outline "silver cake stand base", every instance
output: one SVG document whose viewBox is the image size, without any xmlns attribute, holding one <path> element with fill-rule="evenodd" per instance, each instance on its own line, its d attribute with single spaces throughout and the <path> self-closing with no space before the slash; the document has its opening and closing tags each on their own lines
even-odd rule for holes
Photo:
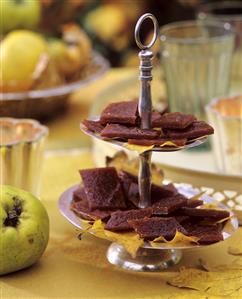
<svg viewBox="0 0 242 299">
<path fill-rule="evenodd" d="M 181 259 L 182 255 L 182 251 L 179 249 L 163 249 L 163 250 L 148 248 L 140 248 L 137 253 L 136 257 L 134 259 L 124 248 L 124 247 L 116 243 L 112 243 L 109 247 L 107 253 L 107 258 L 110 263 L 114 265 L 122 268 L 127 270 L 147 272 L 158 272 L 162 270 L 166 269 L 178 263 Z"/>
<path fill-rule="evenodd" d="M 207 247 L 204 245 L 198 245 L 190 244 L 182 246 L 172 247 L 168 248 L 161 243 L 159 247 L 153 248 L 148 244 L 144 244 L 144 247 L 139 249 L 135 258 L 132 257 L 124 248 L 124 247 L 116 243 L 112 243 L 109 247 L 106 255 L 109 262 L 116 266 L 127 270 L 143 272 L 160 272 L 176 264 L 181 260 L 182 254 L 182 250 L 201 247 Z M 77 189 L 79 185 L 74 185 L 63 192 L 59 199 L 58 205 L 61 213 L 65 218 L 77 228 L 81 230 L 85 230 L 85 226 L 80 219 L 70 208 L 73 197 L 73 192 Z M 231 211 L 231 217 L 229 221 L 229 225 L 224 227 L 222 232 L 224 240 L 226 240 L 234 234 L 238 228 L 238 222 Z M 194 187 L 184 184 L 175 184 L 178 192 L 189 198 L 197 194 L 198 190 L 193 188 Z M 214 199 L 208 195 L 205 194 L 200 197 L 206 204 L 213 204 L 217 202 Z M 223 209 L 228 209 L 222 203 L 217 206 Z M 89 229 L 89 234 L 96 234 Z"/>
</svg>

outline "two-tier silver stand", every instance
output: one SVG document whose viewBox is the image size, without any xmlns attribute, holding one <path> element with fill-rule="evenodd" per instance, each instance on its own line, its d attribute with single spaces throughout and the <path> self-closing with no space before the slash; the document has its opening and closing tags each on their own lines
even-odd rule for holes
<svg viewBox="0 0 242 299">
<path fill-rule="evenodd" d="M 182 256 L 182 250 L 190 248 L 196 248 L 203 245 L 178 245 L 160 243 L 154 248 L 147 242 L 139 249 L 135 258 L 134 258 L 126 251 L 124 247 L 116 243 L 112 243 L 109 247 L 107 253 L 107 258 L 110 263 L 127 270 L 150 272 L 161 271 L 179 262 Z M 141 120 L 141 128 L 151 128 L 151 118 L 152 106 L 150 84 L 152 77 L 151 73 L 152 67 L 151 61 L 154 54 L 149 50 L 157 39 L 158 33 L 158 22 L 152 14 L 144 14 L 138 21 L 135 30 L 135 36 L 136 42 L 141 50 L 139 54 L 140 60 L 140 77 L 141 84 L 139 102 L 139 113 Z M 197 146 L 206 141 L 206 137 L 192 141 L 188 144 L 182 147 L 155 147 L 150 150 L 139 155 L 140 158 L 139 173 L 138 177 L 140 198 L 139 207 L 142 208 L 149 206 L 150 202 L 151 170 L 150 172 L 151 156 L 153 151 L 161 152 L 174 151 Z M 76 227 L 82 230 L 84 229 L 82 222 L 70 208 L 70 205 L 73 199 L 73 193 L 77 186 L 76 185 L 69 188 L 61 194 L 58 204 L 60 211 L 64 217 Z M 143 45 L 140 39 L 140 28 L 144 20 L 151 19 L 154 26 L 154 34 L 151 42 L 147 45 Z M 235 217 L 231 217 L 230 225 L 230 229 L 225 229 L 222 231 L 224 240 L 230 237 L 238 228 L 238 222 Z M 176 184 L 178 192 L 188 197 L 196 195 L 197 191 L 191 187 L 184 184 Z M 86 127 L 81 124 L 82 131 L 93 138 L 97 138 L 103 140 L 100 135 L 89 131 Z M 105 141 L 127 150 L 123 142 L 110 139 Z M 214 199 L 204 194 L 201 198 L 208 204 L 215 203 Z M 219 207 L 226 208 L 220 204 Z M 90 233 L 96 234 L 90 230 Z M 94 120 L 99 118 L 92 118 Z"/>
<path fill-rule="evenodd" d="M 135 39 L 138 46 L 141 50 L 139 53 L 140 63 L 140 74 L 139 78 L 141 83 L 138 109 L 141 120 L 141 128 L 147 129 L 151 128 L 151 120 L 152 104 L 150 83 L 152 79 L 152 62 L 153 54 L 150 49 L 154 44 L 158 36 L 159 27 L 156 19 L 152 14 L 148 13 L 140 17 L 135 28 Z M 112 243 L 107 252 L 107 258 L 110 263 L 129 270 L 150 272 L 163 270 L 179 262 L 182 256 L 181 248 L 170 247 L 170 248 L 160 246 L 156 248 L 152 248 L 148 243 L 138 250 L 136 257 L 134 259 L 124 248 L 124 247 L 116 243 Z M 206 138 L 199 140 L 197 140 L 185 146 L 173 148 L 163 147 L 155 148 L 139 155 L 140 160 L 138 177 L 140 198 L 139 207 L 144 208 L 150 205 L 151 170 L 150 169 L 152 151 L 156 151 L 163 152 L 180 150 L 185 148 L 197 146 L 203 143 L 206 139 Z M 151 41 L 148 45 L 144 45 L 141 41 L 140 36 L 140 29 L 142 24 L 146 19 L 150 19 L 153 23 L 154 29 L 153 37 Z M 101 137 L 89 131 L 82 125 L 81 129 L 90 136 L 95 138 L 99 138 Z M 123 143 L 115 140 L 104 140 L 118 146 L 123 147 Z"/>
<path fill-rule="evenodd" d="M 139 70 L 140 68 L 140 74 L 139 79 L 141 83 L 140 88 L 139 103 L 138 108 L 141 121 L 141 129 L 151 129 L 151 115 L 152 109 L 151 90 L 150 83 L 152 79 L 152 63 L 153 53 L 150 49 L 154 44 L 158 36 L 159 27 L 156 18 L 151 14 L 147 13 L 140 17 L 135 28 L 135 39 L 138 46 L 141 50 L 139 53 L 140 63 Z M 182 255 L 180 250 L 175 249 L 167 250 L 159 250 L 152 248 L 140 248 L 135 258 L 133 258 L 120 244 L 112 243 L 107 252 L 107 258 L 110 263 L 114 264 L 126 269 L 138 271 L 159 271 L 177 263 L 180 261 Z M 139 155 L 140 160 L 138 180 L 139 184 L 139 192 L 140 196 L 139 207 L 144 209 L 150 205 L 151 173 L 150 169 L 151 161 L 152 151 L 146 152 Z M 148 45 L 144 45 L 141 41 L 140 37 L 141 25 L 147 19 L 151 19 L 154 26 L 154 32 L 152 40 Z"/>
<path fill-rule="evenodd" d="M 152 63 L 153 53 L 150 49 L 154 44 L 158 36 L 159 27 L 156 19 L 151 13 L 145 13 L 137 22 L 135 29 L 135 39 L 138 46 L 141 50 L 139 53 L 140 63 L 140 74 L 139 78 L 141 83 L 140 87 L 139 106 L 139 114 L 141 121 L 141 129 L 151 129 L 151 120 L 152 104 L 150 83 L 152 79 Z M 120 245 L 116 243 L 112 243 L 107 252 L 107 258 L 109 262 L 125 269 L 137 271 L 160 271 L 178 263 L 180 261 L 182 254 L 180 249 L 174 248 L 167 249 L 162 247 L 156 248 L 146 245 L 138 250 L 136 257 L 134 258 Z M 150 205 L 150 197 L 151 175 L 150 169 L 152 150 L 139 154 L 140 161 L 138 178 L 139 184 L 139 193 L 140 195 L 139 208 L 145 208 Z M 151 41 L 148 45 L 144 45 L 141 41 L 140 34 L 141 25 L 146 19 L 150 19 L 153 23 L 154 29 L 153 37 Z M 162 152 L 169 151 L 176 151 L 184 148 L 161 148 L 153 150 Z M 85 129 L 85 127 L 80 128 L 91 137 L 100 138 L 100 137 Z M 190 144 L 186 147 L 193 147 L 201 144 L 205 140 L 201 140 Z M 106 141 L 116 145 L 123 146 L 122 143 L 114 140 L 106 140 Z"/>
</svg>

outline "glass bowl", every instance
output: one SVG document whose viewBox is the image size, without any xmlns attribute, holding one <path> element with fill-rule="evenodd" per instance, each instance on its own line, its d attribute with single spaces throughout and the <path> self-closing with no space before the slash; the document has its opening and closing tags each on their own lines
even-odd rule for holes
<svg viewBox="0 0 242 299">
<path fill-rule="evenodd" d="M 90 62 L 83 72 L 82 72 L 79 80 L 64 85 L 38 90 L 33 90 L 22 92 L 0 93 L 0 116 L 9 117 L 26 118 L 45 119 L 55 115 L 66 108 L 68 101 L 68 95 L 77 89 L 87 85 L 89 83 L 99 78 L 109 69 L 109 62 L 97 52 L 93 52 L 92 58 Z"/>
</svg>

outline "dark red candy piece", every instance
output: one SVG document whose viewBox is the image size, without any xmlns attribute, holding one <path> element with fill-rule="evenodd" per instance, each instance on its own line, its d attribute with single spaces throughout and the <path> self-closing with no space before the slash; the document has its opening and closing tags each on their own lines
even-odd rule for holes
<svg viewBox="0 0 242 299">
<path fill-rule="evenodd" d="M 128 196 L 128 194 L 129 188 L 131 183 L 137 183 L 138 181 L 138 180 L 137 176 L 132 175 L 132 174 L 125 171 L 119 171 L 118 174 L 119 177 L 124 189 L 126 195 Z"/>
<path fill-rule="evenodd" d="M 111 216 L 110 215 L 110 211 L 93 210 L 93 211 L 90 210 L 85 191 L 83 187 L 84 186 L 79 186 L 73 193 L 73 200 L 71 204 L 71 209 L 80 217 L 86 220 L 108 219 L 107 218 Z"/>
<path fill-rule="evenodd" d="M 187 231 L 177 222 L 175 218 L 171 217 L 165 218 L 155 217 L 151 217 L 153 218 L 146 218 L 138 220 L 132 220 L 128 221 L 128 222 L 133 229 L 138 233 L 140 237 L 146 240 L 152 240 L 162 235 L 165 239 L 170 240 L 175 236 L 177 230 L 178 231 L 184 233 L 182 234 L 187 234 Z"/>
<path fill-rule="evenodd" d="M 110 217 L 111 211 L 105 210 L 106 211 L 96 209 L 92 211 L 89 209 L 88 202 L 84 200 L 83 201 L 73 202 L 72 201 L 71 208 L 77 215 L 83 219 L 91 221 L 94 221 L 100 219 L 105 220 Z"/>
<path fill-rule="evenodd" d="M 86 196 L 85 191 L 83 187 L 84 186 L 78 186 L 76 190 L 74 190 L 73 195 L 73 201 L 78 202 L 76 201 L 86 200 Z"/>
<path fill-rule="evenodd" d="M 119 209 L 123 209 L 126 207 L 125 203 L 125 199 L 118 175 L 116 169 L 113 167 L 105 167 L 103 168 L 97 168 L 82 170 L 80 172 L 85 190 L 86 196 L 89 204 L 89 208 L 92 210 L 99 209 L 103 210 L 107 209 L 110 210 Z"/>
<path fill-rule="evenodd" d="M 187 202 L 186 206 L 190 208 L 195 208 L 204 204 L 203 200 L 195 199 L 188 199 Z"/>
<path fill-rule="evenodd" d="M 158 127 L 170 129 L 184 129 L 193 123 L 196 119 L 196 117 L 192 115 L 188 114 L 184 114 L 179 112 L 173 112 L 171 113 L 166 113 L 158 117 L 158 115 L 156 115 L 156 117 L 153 121 L 152 123 L 153 127 Z"/>
<path fill-rule="evenodd" d="M 165 198 L 170 197 L 172 197 L 178 193 L 177 189 L 176 188 L 172 183 L 171 183 L 164 185 L 160 186 L 152 184 L 151 189 L 151 200 L 152 204 L 154 204 Z"/>
<path fill-rule="evenodd" d="M 119 175 L 120 179 L 127 199 L 132 201 L 136 206 L 139 200 L 139 196 L 138 179 L 137 177 L 129 173 L 120 170 Z M 153 184 L 151 186 L 151 200 L 152 204 L 153 204 L 167 197 L 171 197 L 178 193 L 177 189 L 175 187 L 172 183 L 168 183 L 170 184 L 160 186 Z"/>
<path fill-rule="evenodd" d="M 92 132 L 96 133 L 100 133 L 103 129 L 104 127 L 100 122 L 100 121 L 84 120 L 83 119 L 82 123 L 86 128 Z"/>
<path fill-rule="evenodd" d="M 128 101 L 126 102 L 122 102 L 112 103 L 107 106 L 103 111 L 101 115 L 100 120 L 102 124 L 112 123 L 125 124 L 135 125 L 137 120 L 138 112 L 138 102 L 136 101 Z"/>
<path fill-rule="evenodd" d="M 168 141 L 172 142 L 173 143 L 177 146 L 183 146 L 186 144 L 187 140 L 186 138 L 180 139 L 172 139 L 168 137 L 159 137 L 159 138 L 151 140 L 143 139 L 128 139 L 128 143 L 131 144 L 143 146 L 150 146 L 154 145 L 155 146 L 159 146 L 163 144 Z"/>
<path fill-rule="evenodd" d="M 129 139 L 153 139 L 159 136 L 160 132 L 156 130 L 148 129 L 141 129 L 137 127 L 129 127 L 121 125 L 115 124 L 107 124 L 105 128 L 102 130 L 101 135 L 103 137 L 110 138 Z"/>
<path fill-rule="evenodd" d="M 181 207 L 182 214 L 194 217 L 212 218 L 218 220 L 224 219 L 230 216 L 230 215 L 229 211 L 225 210 L 208 209 L 202 208 L 197 208 L 183 207 L 182 209 Z"/>
<path fill-rule="evenodd" d="M 153 111 L 151 115 L 151 125 L 153 128 L 158 127 L 159 127 L 159 122 L 161 117 L 161 113 L 157 112 L 158 111 Z"/>
<path fill-rule="evenodd" d="M 125 196 L 127 207 L 129 207 L 134 208 L 138 206 L 139 194 L 138 192 L 137 177 L 127 172 L 123 171 L 119 171 L 118 173 Z"/>
<path fill-rule="evenodd" d="M 221 241 L 223 240 L 223 236 L 221 230 L 221 226 L 215 225 L 208 226 L 208 225 L 203 226 L 198 224 L 190 224 L 188 225 L 184 224 L 184 225 L 190 236 L 194 236 L 199 238 L 198 243 L 201 244 L 210 244 Z"/>
<path fill-rule="evenodd" d="M 132 229 L 128 223 L 127 221 L 129 220 L 142 219 L 146 217 L 150 217 L 152 212 L 152 209 L 150 208 L 147 208 L 143 209 L 131 210 L 125 211 L 121 211 L 113 212 L 105 227 L 105 229 L 111 230 L 114 231 L 128 230 Z"/>
<path fill-rule="evenodd" d="M 165 136 L 172 138 L 184 138 L 191 139 L 200 137 L 213 134 L 214 132 L 214 130 L 210 125 L 203 121 L 194 121 L 191 125 L 184 129 L 163 129 L 163 132 Z"/>
<path fill-rule="evenodd" d="M 179 223 L 183 225 L 183 223 L 184 223 L 190 220 L 190 217 L 189 216 L 181 215 L 177 215 L 173 216 Z"/>
<path fill-rule="evenodd" d="M 152 214 L 155 215 L 167 215 L 176 210 L 186 205 L 187 201 L 187 198 L 180 194 L 176 194 L 175 196 L 169 197 L 164 198 L 159 201 L 152 206 Z"/>
</svg>

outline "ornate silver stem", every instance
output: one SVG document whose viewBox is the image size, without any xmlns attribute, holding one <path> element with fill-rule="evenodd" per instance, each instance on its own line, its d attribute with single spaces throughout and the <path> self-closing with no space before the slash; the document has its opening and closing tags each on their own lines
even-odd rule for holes
<svg viewBox="0 0 242 299">
<path fill-rule="evenodd" d="M 140 74 L 139 78 L 141 82 L 139 101 L 139 113 L 141 120 L 141 129 L 151 129 L 151 122 L 152 102 L 151 97 L 150 82 L 152 79 L 152 65 L 151 61 L 153 57 L 153 53 L 149 50 L 153 45 L 157 39 L 158 31 L 158 24 L 156 18 L 151 14 L 147 13 L 142 16 L 138 21 L 135 28 L 135 39 L 138 46 L 141 50 L 139 54 L 140 62 Z M 140 208 L 144 208 L 150 205 L 150 199 L 151 177 L 150 165 L 151 161 L 151 152 L 147 152 L 140 155 L 140 161 L 139 174 L 138 178 L 140 199 L 139 206 Z M 153 23 L 154 27 L 154 34 L 151 42 L 147 45 L 143 45 L 140 40 L 140 28 L 142 24 L 145 19 L 151 19 Z"/>
</svg>

